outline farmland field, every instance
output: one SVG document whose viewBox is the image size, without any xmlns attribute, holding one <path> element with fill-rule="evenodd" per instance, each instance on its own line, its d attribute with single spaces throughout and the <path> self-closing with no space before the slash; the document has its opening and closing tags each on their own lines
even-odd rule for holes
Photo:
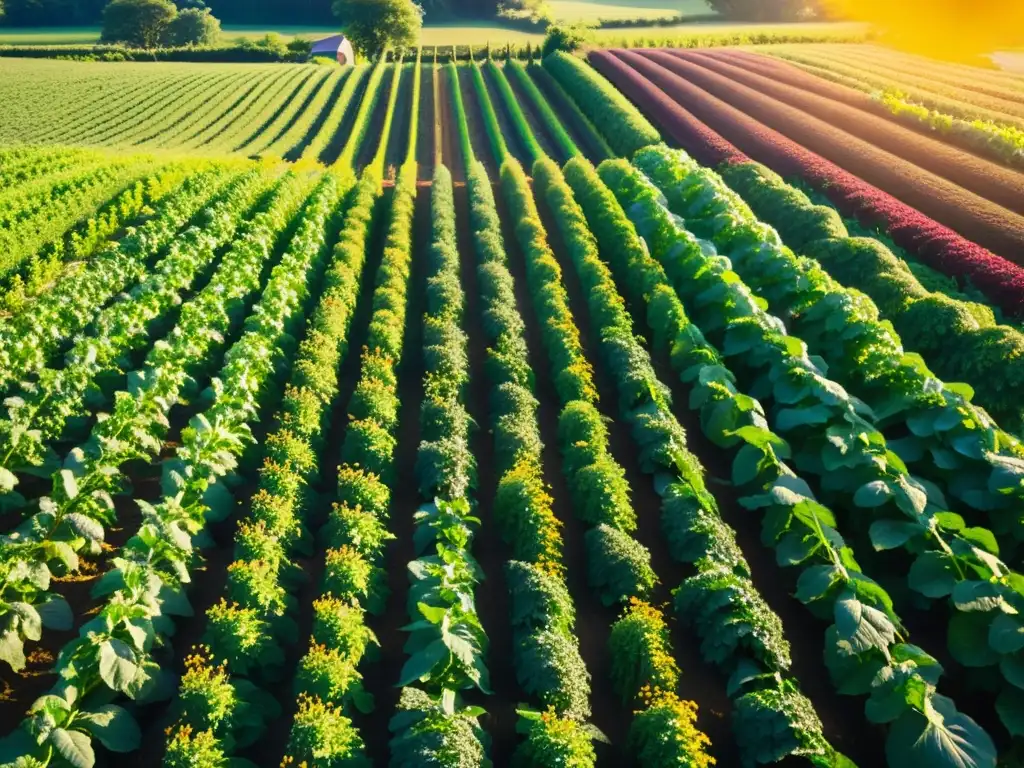
<svg viewBox="0 0 1024 768">
<path fill-rule="evenodd" d="M 1024 79 L 923 61 L 869 47 L 785 46 L 777 49 L 599 50 L 532 61 L 378 61 L 351 68 L 4 60 L 0 86 L 0 478 L 0 765 L 223 767 L 268 766 L 757 766 L 988 768 L 1014 764 L 1024 747 L 1024 444 L 1024 175 L 1009 144 L 983 140 L 985 121 L 943 122 L 915 93 L 1012 122 Z M 907 83 L 902 110 L 864 86 L 852 70 Z"/>
</svg>

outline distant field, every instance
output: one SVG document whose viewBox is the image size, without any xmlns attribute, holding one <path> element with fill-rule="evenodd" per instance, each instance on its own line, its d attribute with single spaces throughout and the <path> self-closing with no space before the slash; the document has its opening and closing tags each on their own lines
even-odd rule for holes
<svg viewBox="0 0 1024 768">
<path fill-rule="evenodd" d="M 626 2 L 622 0 L 551 0 L 550 4 L 555 19 L 564 20 L 629 19 L 638 18 L 660 18 L 679 13 L 689 15 L 706 14 L 712 11 L 704 0 L 638 0 L 634 3 Z"/>
</svg>

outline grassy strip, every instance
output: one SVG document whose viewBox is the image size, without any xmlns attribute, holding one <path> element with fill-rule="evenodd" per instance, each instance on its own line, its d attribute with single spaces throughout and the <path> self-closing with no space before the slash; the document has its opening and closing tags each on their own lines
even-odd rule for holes
<svg viewBox="0 0 1024 768">
<path fill-rule="evenodd" d="M 526 95 L 558 149 L 560 155 L 559 159 L 563 162 L 581 154 L 565 127 L 523 65 L 518 60 L 512 59 L 507 61 L 505 68 L 506 72 L 512 72 L 511 76 Z M 540 158 L 540 154 L 534 154 L 534 161 Z"/>
<path fill-rule="evenodd" d="M 616 154 L 628 157 L 641 148 L 660 142 L 660 134 L 617 89 L 583 61 L 559 50 L 545 58 L 543 66 L 560 84 L 600 132 Z"/>
<path fill-rule="evenodd" d="M 300 161 L 318 160 L 334 136 L 340 129 L 346 113 L 359 86 L 368 71 L 368 65 L 360 64 L 354 67 L 333 105 L 318 132 L 304 149 L 300 157 Z"/>
<path fill-rule="evenodd" d="M 354 172 L 354 164 L 356 156 L 369 128 L 370 119 L 381 95 L 381 84 L 387 64 L 385 57 L 381 57 L 371 70 L 365 91 L 350 132 L 343 150 L 335 163 L 334 167 Z"/>
<path fill-rule="evenodd" d="M 499 96 L 511 115 L 514 129 L 527 153 L 530 164 L 546 155 L 536 138 L 502 68 L 493 60 L 488 60 L 485 66 L 496 84 Z"/>
</svg>

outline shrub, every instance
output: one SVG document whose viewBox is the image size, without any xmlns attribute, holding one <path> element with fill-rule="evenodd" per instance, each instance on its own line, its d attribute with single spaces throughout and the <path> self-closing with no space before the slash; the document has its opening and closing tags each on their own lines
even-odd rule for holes
<svg viewBox="0 0 1024 768">
<path fill-rule="evenodd" d="M 332 507 L 323 535 L 324 540 L 328 547 L 333 548 L 348 546 L 356 550 L 370 560 L 375 560 L 382 554 L 385 542 L 396 537 L 389 532 L 381 518 L 358 506 L 352 507 L 345 503 L 335 503 Z"/>
<path fill-rule="evenodd" d="M 182 714 L 182 721 L 198 729 L 209 730 L 223 736 L 230 728 L 232 715 L 238 703 L 235 691 L 231 684 L 226 668 L 226 661 L 215 666 L 204 648 L 185 658 L 185 673 L 181 679 L 177 704 Z"/>
<path fill-rule="evenodd" d="M 617 602 L 625 602 L 632 597 L 645 597 L 658 580 L 650 564 L 650 553 L 644 546 L 623 532 L 602 524 L 585 533 L 588 579 L 591 587 L 598 591 L 604 604 L 610 606 Z"/>
<path fill-rule="evenodd" d="M 228 760 L 213 733 L 210 730 L 195 732 L 191 726 L 185 725 L 177 728 L 170 739 L 163 760 L 163 768 L 226 768 Z"/>
<path fill-rule="evenodd" d="M 111 43 L 125 43 L 131 46 L 142 48 L 155 48 L 159 46 L 169 25 L 177 14 L 177 8 L 168 0 L 112 0 L 103 10 L 103 25 L 101 41 Z"/>
<path fill-rule="evenodd" d="M 545 57 L 556 51 L 574 52 L 594 38 L 590 29 L 582 24 L 556 24 L 549 27 L 541 48 L 541 56 Z"/>
<path fill-rule="evenodd" d="M 342 450 L 342 461 L 346 464 L 359 467 L 380 477 L 386 482 L 390 482 L 392 473 L 392 456 L 397 442 L 395 437 L 385 428 L 375 421 L 370 419 L 350 421 Z"/>
<path fill-rule="evenodd" d="M 538 565 L 526 562 L 511 560 L 506 564 L 506 580 L 511 599 L 511 625 L 518 630 L 528 631 L 547 627 L 557 631 L 570 633 L 575 623 L 575 610 L 571 596 L 565 583 L 561 578 L 546 571 Z"/>
<path fill-rule="evenodd" d="M 219 20 L 213 16 L 209 9 L 188 8 L 181 11 L 172 19 L 164 30 L 163 39 L 165 45 L 176 47 L 199 46 L 214 46 L 221 37 L 221 25 Z"/>
<path fill-rule="evenodd" d="M 359 507 L 378 517 L 387 517 L 390 501 L 390 490 L 377 476 L 364 470 L 350 467 L 341 467 L 338 472 L 338 502 L 353 508 Z"/>
<path fill-rule="evenodd" d="M 230 670 L 236 674 L 246 674 L 255 669 L 266 671 L 283 663 L 284 658 L 280 647 L 274 642 L 272 633 L 267 623 L 255 609 L 244 608 L 222 600 L 207 611 L 207 626 L 204 641 L 214 656 L 225 659 Z"/>
<path fill-rule="evenodd" d="M 525 693 L 536 696 L 547 706 L 554 707 L 556 711 L 585 720 L 590 716 L 590 676 L 580 655 L 576 638 L 571 634 L 549 630 L 540 630 L 519 636 L 515 650 L 516 657 L 515 664 L 517 679 Z"/>
<path fill-rule="evenodd" d="M 663 613 L 647 603 L 633 598 L 630 602 L 623 616 L 612 626 L 609 644 L 611 660 L 611 678 L 616 691 L 626 703 L 631 703 L 639 696 L 644 686 L 667 691 L 675 691 L 679 682 L 679 668 L 673 656 L 669 631 Z"/>
<path fill-rule="evenodd" d="M 629 749 L 639 765 L 650 766 L 684 766 L 688 768 L 709 768 L 717 762 L 705 752 L 711 740 L 696 728 L 697 705 L 692 702 L 680 700 L 673 692 L 646 689 L 641 693 L 646 707 L 635 714 L 629 735 Z"/>
<path fill-rule="evenodd" d="M 370 644 L 378 645 L 376 637 L 365 622 L 364 611 L 359 605 L 337 599 L 331 596 L 326 596 L 314 601 L 313 606 L 314 615 L 312 637 L 318 643 L 337 650 L 352 659 L 352 664 L 358 664 Z"/>
<path fill-rule="evenodd" d="M 627 533 L 635 530 L 637 526 L 636 515 L 629 500 L 629 486 L 626 480 L 624 469 L 607 454 L 603 454 L 594 463 L 584 467 L 570 477 L 576 508 L 576 514 L 585 522 L 591 525 L 605 524 L 613 528 Z"/>
<path fill-rule="evenodd" d="M 296 691 L 318 697 L 328 702 L 340 703 L 361 688 L 361 677 L 352 659 L 335 648 L 328 649 L 325 645 L 314 643 L 300 661 L 295 676 Z"/>
<path fill-rule="evenodd" d="M 300 695 L 298 702 L 299 706 L 294 719 L 286 752 L 286 759 L 293 765 L 306 764 L 323 768 L 368 768 L 370 764 L 363 754 L 363 744 L 357 730 L 339 707 L 331 706 L 314 697 Z"/>
<path fill-rule="evenodd" d="M 586 725 L 571 717 L 560 717 L 553 707 L 542 713 L 520 711 L 520 728 L 525 725 L 527 732 L 525 740 L 513 756 L 513 765 L 519 768 L 531 768 L 535 766 L 559 766 L 563 768 L 590 768 L 596 764 L 596 754 L 592 743 L 593 733 Z"/>
</svg>

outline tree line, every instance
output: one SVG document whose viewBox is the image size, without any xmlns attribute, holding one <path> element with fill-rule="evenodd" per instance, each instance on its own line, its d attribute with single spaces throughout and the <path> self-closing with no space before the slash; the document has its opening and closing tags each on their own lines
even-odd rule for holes
<svg viewBox="0 0 1024 768">
<path fill-rule="evenodd" d="M 176 0 L 175 4 L 181 9 L 189 7 L 208 7 L 215 17 L 228 24 L 271 25 L 335 25 L 338 19 L 332 8 L 332 0 Z M 102 23 L 104 8 L 108 0 L 0 0 L 0 25 L 17 27 L 98 25 Z M 708 0 L 709 7 L 727 19 L 750 21 L 796 20 L 810 15 L 823 16 L 825 0 Z M 452 19 L 494 19 L 506 11 L 527 8 L 540 0 L 421 0 L 424 20 L 430 23 Z"/>
<path fill-rule="evenodd" d="M 225 24 L 244 24 L 331 25 L 337 23 L 337 18 L 332 11 L 332 0 L 205 0 L 205 5 Z M 108 0 L 0 0 L 0 6 L 6 10 L 0 25 L 18 27 L 98 25 L 102 23 L 103 12 Z M 427 20 L 442 21 L 448 18 L 492 18 L 498 15 L 499 0 L 424 0 L 421 4 Z M 179 7 L 192 6 L 196 3 L 176 2 Z"/>
</svg>

